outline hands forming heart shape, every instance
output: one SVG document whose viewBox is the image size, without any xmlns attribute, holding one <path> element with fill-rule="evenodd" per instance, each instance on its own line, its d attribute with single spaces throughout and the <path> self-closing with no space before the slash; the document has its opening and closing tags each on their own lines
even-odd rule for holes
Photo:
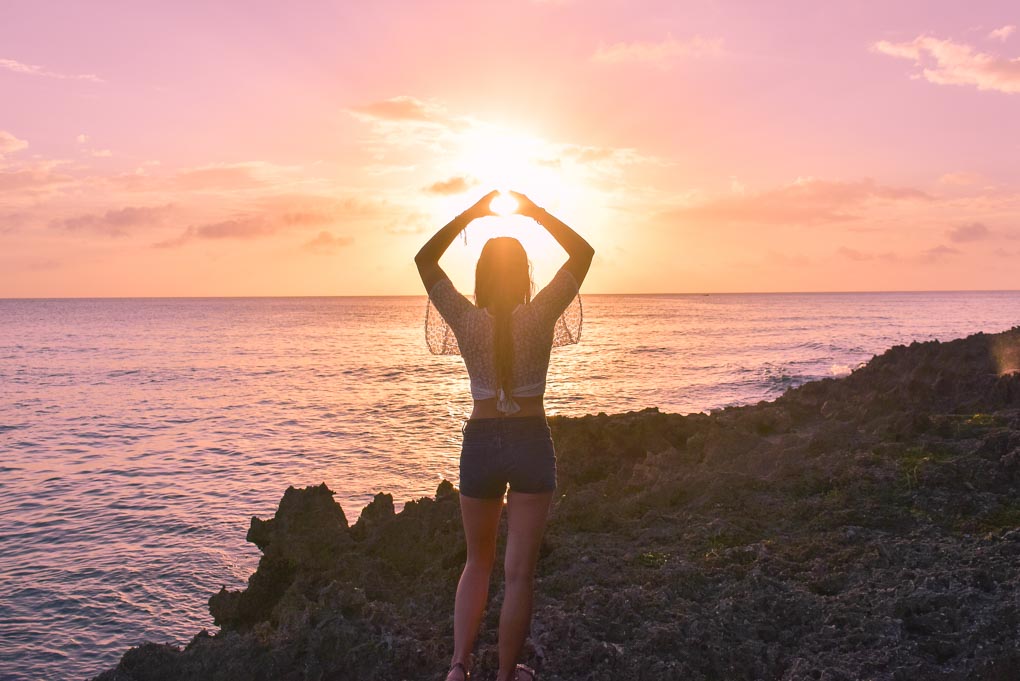
<svg viewBox="0 0 1020 681">
<path fill-rule="evenodd" d="M 497 189 L 489 192 L 463 213 L 472 220 L 487 216 L 504 216 L 512 214 L 518 214 L 531 217 L 540 209 L 533 201 L 524 194 L 514 191 L 501 192 Z"/>
</svg>

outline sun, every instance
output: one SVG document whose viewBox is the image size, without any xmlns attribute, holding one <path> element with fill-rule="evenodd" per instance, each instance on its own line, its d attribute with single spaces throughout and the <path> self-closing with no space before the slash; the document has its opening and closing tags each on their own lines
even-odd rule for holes
<svg viewBox="0 0 1020 681">
<path fill-rule="evenodd" d="M 496 215 L 501 217 L 508 216 L 516 212 L 519 207 L 519 201 L 505 191 L 501 191 L 490 201 L 490 208 Z"/>
<path fill-rule="evenodd" d="M 586 186 L 584 171 L 564 151 L 564 145 L 551 143 L 537 136 L 503 126 L 475 121 L 470 127 L 457 133 L 452 155 L 439 165 L 447 176 L 464 178 L 471 187 L 469 191 L 443 197 L 441 205 L 433 204 L 440 212 L 438 217 L 458 214 L 480 197 L 494 189 L 501 191 L 489 206 L 497 215 L 474 220 L 465 231 L 465 247 L 452 248 L 446 257 L 452 268 L 465 284 L 472 279 L 473 268 L 482 247 L 488 239 L 498 236 L 510 236 L 519 240 L 524 247 L 533 266 L 535 284 L 541 287 L 565 261 L 565 253 L 547 231 L 530 218 L 517 214 L 517 201 L 506 193 L 511 190 L 521 193 L 569 224 L 580 213 L 593 208 L 586 197 L 597 198 Z"/>
<path fill-rule="evenodd" d="M 568 179 L 559 164 L 559 148 L 538 137 L 505 127 L 488 124 L 479 124 L 461 134 L 459 142 L 460 153 L 454 164 L 458 171 L 476 182 L 478 187 L 486 191 L 490 189 L 512 190 L 524 193 L 542 205 L 558 205 L 571 193 Z"/>
</svg>

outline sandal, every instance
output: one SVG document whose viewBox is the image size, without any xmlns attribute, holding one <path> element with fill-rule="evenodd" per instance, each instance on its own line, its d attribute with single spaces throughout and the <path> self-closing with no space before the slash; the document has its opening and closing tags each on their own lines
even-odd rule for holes
<svg viewBox="0 0 1020 681">
<path fill-rule="evenodd" d="M 514 681 L 537 681 L 537 674 L 535 670 L 523 664 L 517 664 L 515 670 L 514 677 Z M 526 672 L 529 676 L 523 680 L 520 676 L 521 671 Z"/>
<path fill-rule="evenodd" d="M 462 662 L 458 662 L 453 664 L 447 674 L 447 679 L 449 679 L 450 674 L 459 668 L 462 675 L 464 681 L 469 681 L 470 677 L 470 673 Z"/>
</svg>

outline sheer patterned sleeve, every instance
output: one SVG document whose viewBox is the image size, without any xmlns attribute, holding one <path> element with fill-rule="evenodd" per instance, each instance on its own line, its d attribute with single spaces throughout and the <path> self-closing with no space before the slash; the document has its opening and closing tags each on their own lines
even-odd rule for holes
<svg viewBox="0 0 1020 681">
<path fill-rule="evenodd" d="M 570 271 L 562 267 L 553 278 L 532 300 L 531 305 L 541 319 L 549 324 L 553 324 L 567 308 L 578 294 L 578 285 Z"/>
<path fill-rule="evenodd" d="M 462 321 L 474 306 L 468 299 L 456 290 L 449 278 L 445 276 L 434 284 L 429 293 L 429 299 L 449 326 L 456 329 L 461 325 Z"/>
</svg>

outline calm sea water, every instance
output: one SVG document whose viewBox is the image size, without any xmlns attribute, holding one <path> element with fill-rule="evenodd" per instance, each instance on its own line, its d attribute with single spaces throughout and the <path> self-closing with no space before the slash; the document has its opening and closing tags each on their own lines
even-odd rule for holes
<svg viewBox="0 0 1020 681">
<path fill-rule="evenodd" d="M 470 408 L 467 378 L 459 358 L 430 356 L 423 342 L 424 298 L 0 300 L 0 679 L 85 678 L 115 663 L 126 648 L 147 640 L 183 644 L 201 627 L 212 627 L 205 600 L 222 586 L 241 588 L 257 563 L 258 551 L 243 541 L 250 515 L 270 516 L 287 485 L 329 484 L 352 522 L 376 491 L 392 492 L 398 502 L 433 493 L 443 477 L 456 481 L 460 425 Z M 655 405 L 665 411 L 692 412 L 774 398 L 788 388 L 816 378 L 843 374 L 893 344 L 1003 330 L 1020 323 L 1020 292 L 974 293 L 586 296 L 583 344 L 554 350 L 547 399 L 550 414 L 616 413 Z"/>
</svg>

